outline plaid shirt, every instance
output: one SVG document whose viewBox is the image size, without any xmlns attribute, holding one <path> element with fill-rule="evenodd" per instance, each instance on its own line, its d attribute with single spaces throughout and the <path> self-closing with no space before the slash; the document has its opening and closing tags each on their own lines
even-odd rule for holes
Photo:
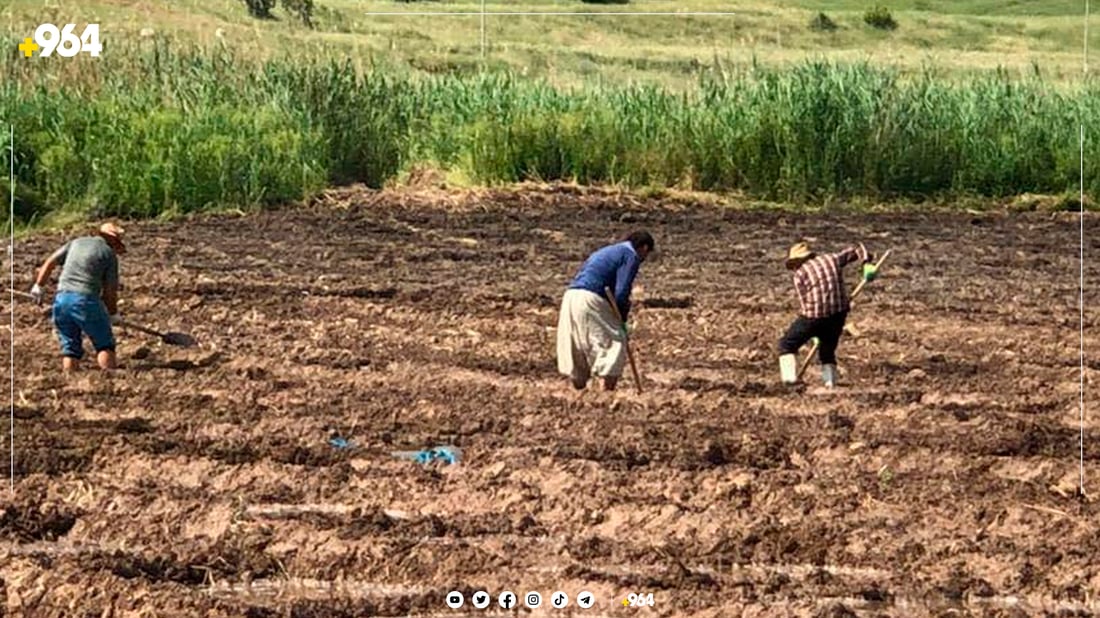
<svg viewBox="0 0 1100 618">
<path fill-rule="evenodd" d="M 810 319 L 827 317 L 849 310 L 849 296 L 842 279 L 842 270 L 847 264 L 857 261 L 867 261 L 868 255 L 860 247 L 850 247 L 840 252 L 816 256 L 806 261 L 794 273 L 794 284 L 799 296 L 802 316 Z"/>
</svg>

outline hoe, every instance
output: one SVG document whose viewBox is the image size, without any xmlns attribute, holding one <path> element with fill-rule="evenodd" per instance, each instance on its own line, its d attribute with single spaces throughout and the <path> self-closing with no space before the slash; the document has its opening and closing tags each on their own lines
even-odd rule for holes
<svg viewBox="0 0 1100 618">
<path fill-rule="evenodd" d="M 117 325 L 135 330 L 158 337 L 166 344 L 184 347 L 192 347 L 197 344 L 196 340 L 190 335 L 185 333 L 175 332 L 162 333 L 158 331 L 136 324 L 127 321 L 119 320 Z M 8 290 L 17 295 L 24 298 L 35 299 L 31 294 L 22 291 Z M 43 310 L 43 315 L 49 315 L 50 309 Z"/>
<path fill-rule="evenodd" d="M 637 391 L 640 395 L 642 392 L 642 385 L 632 352 L 630 347 L 629 340 L 623 340 Z M 605 288 L 605 294 L 608 299 L 612 309 L 620 322 L 625 328 L 625 322 L 623 319 L 613 294 L 609 288 Z"/>
</svg>

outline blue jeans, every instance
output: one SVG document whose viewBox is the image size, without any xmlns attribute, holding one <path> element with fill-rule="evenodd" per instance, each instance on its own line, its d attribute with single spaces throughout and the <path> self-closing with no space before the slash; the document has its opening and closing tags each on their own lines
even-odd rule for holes
<svg viewBox="0 0 1100 618">
<path fill-rule="evenodd" d="M 115 351 L 115 343 L 106 306 L 99 297 L 66 291 L 62 291 L 55 296 L 52 312 L 53 319 L 61 346 L 63 356 L 78 359 L 84 358 L 82 335 L 86 333 L 91 340 L 96 352 Z"/>
</svg>

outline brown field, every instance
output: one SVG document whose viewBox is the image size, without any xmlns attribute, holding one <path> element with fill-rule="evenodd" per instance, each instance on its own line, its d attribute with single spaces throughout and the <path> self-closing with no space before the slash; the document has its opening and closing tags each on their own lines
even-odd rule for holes
<svg viewBox="0 0 1100 618">
<path fill-rule="evenodd" d="M 197 336 L 199 349 L 171 348 L 145 335 L 117 330 L 124 369 L 111 377 L 89 371 L 64 380 L 50 323 L 24 301 L 16 307 L 15 492 L 0 499 L 0 614 L 16 616 L 298 616 L 501 615 L 504 610 L 447 609 L 442 599 L 448 590 L 542 591 L 542 615 L 613 616 L 1091 615 L 1100 610 L 1100 507 L 1074 496 L 1078 480 L 1078 220 L 1066 215 L 934 214 L 818 215 L 754 212 L 562 187 L 463 194 L 345 192 L 304 209 L 131 226 L 130 254 L 123 260 L 123 313 L 133 321 Z M 631 228 L 643 225 L 656 232 L 659 254 L 638 276 L 635 344 L 648 391 L 638 396 L 628 373 L 619 393 L 575 392 L 556 374 L 553 338 L 561 292 L 585 254 Z M 797 308 L 781 256 L 801 236 L 837 250 L 852 240 L 895 252 L 855 308 L 840 353 L 842 389 L 822 394 L 816 365 L 808 374 L 809 389 L 780 389 L 774 345 Z M 40 235 L 16 244 L 18 285 L 28 288 L 31 269 L 64 238 Z M 462 464 L 419 466 L 390 452 L 450 443 L 464 450 Z M 1100 493 L 1100 424 L 1086 418 L 1085 485 Z M 1089 383 L 1097 367 L 1095 317 L 1086 315 Z M 654 593 L 655 609 L 626 609 L 620 603 L 628 592 Z M 575 596 L 582 588 L 598 595 L 597 608 L 577 610 Z M 546 598 L 556 589 L 570 593 L 570 608 L 554 611 Z M 353 440 L 348 450 L 329 445 L 333 434 Z M 1095 283 L 1100 263 L 1090 257 L 1085 276 Z"/>
</svg>

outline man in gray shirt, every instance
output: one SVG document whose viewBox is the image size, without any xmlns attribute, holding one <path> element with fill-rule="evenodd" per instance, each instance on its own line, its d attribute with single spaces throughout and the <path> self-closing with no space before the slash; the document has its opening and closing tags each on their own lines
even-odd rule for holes
<svg viewBox="0 0 1100 618">
<path fill-rule="evenodd" d="M 39 304 L 42 299 L 42 286 L 57 265 L 63 265 L 52 310 L 52 315 L 62 349 L 64 371 L 71 371 L 84 355 L 82 336 L 87 334 L 96 352 L 98 365 L 105 370 L 117 368 L 114 337 L 111 326 L 116 322 L 119 284 L 118 256 L 127 252 L 122 240 L 124 229 L 112 223 L 105 223 L 99 229 L 97 235 L 74 239 L 55 252 L 43 263 L 31 292 Z"/>
</svg>

